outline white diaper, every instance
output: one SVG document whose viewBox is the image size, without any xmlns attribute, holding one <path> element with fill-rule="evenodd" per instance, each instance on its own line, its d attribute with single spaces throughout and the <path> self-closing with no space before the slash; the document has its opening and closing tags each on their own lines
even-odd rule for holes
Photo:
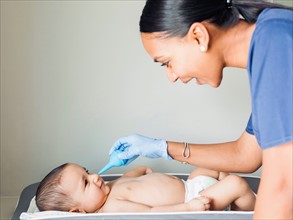
<svg viewBox="0 0 293 220">
<path fill-rule="evenodd" d="M 192 179 L 184 180 L 183 180 L 185 187 L 185 202 L 187 202 L 191 200 L 200 196 L 199 193 L 201 192 L 212 185 L 218 182 L 218 180 L 214 178 L 207 176 L 198 176 Z"/>
</svg>

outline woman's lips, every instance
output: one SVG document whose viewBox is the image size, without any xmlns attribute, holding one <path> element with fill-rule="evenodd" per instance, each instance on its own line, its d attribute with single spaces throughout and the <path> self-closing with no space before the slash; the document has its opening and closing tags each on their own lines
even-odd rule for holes
<svg viewBox="0 0 293 220">
<path fill-rule="evenodd" d="M 195 82 L 197 85 L 201 85 L 197 79 L 198 78 L 194 78 Z"/>
</svg>

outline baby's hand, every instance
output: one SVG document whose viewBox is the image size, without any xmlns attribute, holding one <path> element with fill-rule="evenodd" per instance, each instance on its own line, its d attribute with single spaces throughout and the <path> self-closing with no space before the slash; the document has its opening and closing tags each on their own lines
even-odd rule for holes
<svg viewBox="0 0 293 220">
<path fill-rule="evenodd" d="M 209 210 L 210 206 L 210 199 L 206 197 L 202 196 L 193 199 L 186 204 L 190 207 L 188 207 L 190 211 L 205 211 Z"/>
</svg>

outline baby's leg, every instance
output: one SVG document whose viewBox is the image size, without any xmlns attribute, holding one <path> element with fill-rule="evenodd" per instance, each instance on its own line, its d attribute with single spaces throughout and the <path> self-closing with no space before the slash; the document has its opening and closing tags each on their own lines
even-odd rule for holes
<svg viewBox="0 0 293 220">
<path fill-rule="evenodd" d="M 246 181 L 242 178 L 238 176 L 234 175 L 228 175 L 218 182 L 200 193 L 202 195 L 207 197 L 211 199 L 211 210 L 224 210 L 227 206 L 231 204 L 232 210 L 250 211 L 254 209 L 255 201 L 255 196 Z"/>
</svg>

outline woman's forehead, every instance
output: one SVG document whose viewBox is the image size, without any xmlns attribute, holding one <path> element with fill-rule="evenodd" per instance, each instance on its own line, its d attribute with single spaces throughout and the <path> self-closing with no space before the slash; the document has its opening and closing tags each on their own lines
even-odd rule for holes
<svg viewBox="0 0 293 220">
<path fill-rule="evenodd" d="M 142 35 L 141 36 L 143 45 L 146 50 L 153 58 L 157 57 L 161 57 L 164 56 L 172 51 L 176 50 L 177 46 L 182 46 L 182 44 L 184 40 L 183 38 L 175 38 L 177 37 L 168 38 L 156 37 L 154 34 L 150 33 L 142 33 Z"/>
</svg>

